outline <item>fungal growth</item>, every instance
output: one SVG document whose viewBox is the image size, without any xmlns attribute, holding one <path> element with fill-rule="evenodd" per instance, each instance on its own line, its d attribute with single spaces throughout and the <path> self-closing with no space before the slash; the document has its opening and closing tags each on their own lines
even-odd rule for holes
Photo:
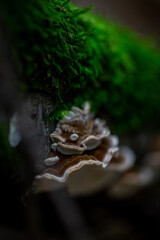
<svg viewBox="0 0 160 240">
<path fill-rule="evenodd" d="M 66 182 L 69 193 L 73 196 L 86 196 L 92 194 L 94 194 L 99 191 L 103 189 L 103 190 L 106 189 L 108 191 L 113 184 L 119 180 L 122 176 L 124 172 L 125 172 L 133 166 L 135 162 L 135 155 L 133 151 L 129 148 L 125 146 L 121 146 L 120 148 L 119 146 L 119 151 L 115 153 L 110 162 L 106 168 L 98 167 L 94 165 L 90 166 L 86 166 L 80 169 L 77 173 L 73 173 L 69 178 L 67 182 Z M 118 138 L 114 137 L 118 144 Z"/>
<path fill-rule="evenodd" d="M 118 150 L 118 137 L 110 135 L 110 132 L 104 121 L 97 118 L 95 120 L 92 113 L 90 113 L 90 107 L 89 103 L 84 103 L 84 109 L 82 110 L 76 107 L 72 107 L 72 109 L 67 116 L 60 120 L 54 132 L 49 135 L 52 141 L 50 156 L 48 159 L 44 160 L 44 163 L 46 168 L 43 172 L 36 176 L 34 181 L 35 191 L 39 191 L 38 185 L 45 181 L 50 181 L 55 180 L 58 182 L 65 182 L 71 173 L 78 170 L 85 165 L 99 165 L 105 168 L 108 164 L 113 156 Z M 46 190 L 45 187 L 41 187 L 42 192 Z"/>
<path fill-rule="evenodd" d="M 119 146 L 119 151 L 113 156 L 112 160 L 107 169 L 107 171 L 122 172 L 126 171 L 132 167 L 133 167 L 134 164 L 136 159 L 135 152 L 134 154 L 133 150 L 126 146 L 121 146 L 120 148 Z"/>
<path fill-rule="evenodd" d="M 151 183 L 153 179 L 153 171 L 148 167 L 144 166 L 140 168 L 138 168 L 134 167 L 126 172 L 125 173 L 118 182 L 115 183 L 109 191 L 108 193 L 111 198 L 122 199 L 131 197 L 135 195 L 142 189 L 150 184 L 152 184 Z"/>
</svg>

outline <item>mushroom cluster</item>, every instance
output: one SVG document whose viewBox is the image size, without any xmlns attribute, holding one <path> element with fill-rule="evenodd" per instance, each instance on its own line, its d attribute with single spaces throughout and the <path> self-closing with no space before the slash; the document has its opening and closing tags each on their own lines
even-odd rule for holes
<svg viewBox="0 0 160 240">
<path fill-rule="evenodd" d="M 137 192 L 153 183 L 156 175 L 159 175 L 159 148 L 147 155 L 142 163 L 140 167 L 135 167 L 136 155 L 129 147 L 125 146 L 117 147 L 119 142 L 118 137 L 110 134 L 110 131 L 106 125 L 105 121 L 95 117 L 90 111 L 90 105 L 85 102 L 83 110 L 77 107 L 73 107 L 67 116 L 60 120 L 54 132 L 50 134 L 51 141 L 52 141 L 50 154 L 49 158 L 44 160 L 44 171 L 37 175 L 34 179 L 31 191 L 35 193 L 54 190 L 64 187 L 67 187 L 70 194 L 74 196 L 84 196 L 106 189 L 106 194 L 112 198 L 122 199 L 134 196 Z M 158 169 L 156 172 L 155 168 Z"/>
<path fill-rule="evenodd" d="M 67 178 L 71 173 L 80 169 L 85 165 L 97 165 L 102 166 L 102 169 L 106 167 L 114 155 L 118 150 L 118 140 L 117 136 L 110 135 L 110 131 L 106 125 L 105 121 L 99 119 L 94 117 L 92 113 L 90 113 L 90 107 L 89 103 L 85 103 L 83 110 L 77 107 L 72 107 L 72 109 L 67 116 L 60 120 L 54 132 L 49 135 L 52 141 L 50 157 L 44 160 L 45 170 L 41 173 L 35 177 L 34 182 L 35 190 L 36 192 L 48 190 L 49 182 L 54 180 L 57 182 L 66 182 Z M 41 187 L 39 187 L 41 183 Z"/>
<path fill-rule="evenodd" d="M 130 148 L 126 147 L 119 147 L 119 149 L 113 156 L 111 160 L 106 168 L 99 167 L 95 165 L 90 166 L 86 166 L 82 168 L 77 172 L 73 173 L 68 179 L 66 183 L 69 193 L 73 196 L 86 196 L 92 194 L 94 194 L 102 190 L 109 189 L 116 182 L 121 178 L 122 174 L 132 167 L 134 165 L 135 161 L 135 156 L 133 152 Z"/>
</svg>

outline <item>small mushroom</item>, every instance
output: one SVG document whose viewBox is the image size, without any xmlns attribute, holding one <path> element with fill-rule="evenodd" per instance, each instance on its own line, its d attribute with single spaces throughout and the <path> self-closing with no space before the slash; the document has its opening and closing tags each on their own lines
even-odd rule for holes
<svg viewBox="0 0 160 240">
<path fill-rule="evenodd" d="M 53 157 L 52 157 L 45 159 L 45 161 L 44 162 L 46 166 L 51 166 L 55 164 L 59 159 L 59 157 L 57 156 Z"/>
<path fill-rule="evenodd" d="M 52 143 L 51 148 L 52 150 L 56 151 L 58 144 L 56 143 Z"/>
<path fill-rule="evenodd" d="M 75 141 L 78 139 L 78 134 L 73 133 L 70 137 L 70 140 L 74 142 Z"/>
</svg>

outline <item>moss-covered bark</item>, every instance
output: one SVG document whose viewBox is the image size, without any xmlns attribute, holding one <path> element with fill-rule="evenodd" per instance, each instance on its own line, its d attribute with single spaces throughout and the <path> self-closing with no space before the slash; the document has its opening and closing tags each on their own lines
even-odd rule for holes
<svg viewBox="0 0 160 240">
<path fill-rule="evenodd" d="M 14 59 L 19 75 L 19 79 L 22 89 L 35 89 L 44 91 L 52 96 L 55 109 L 50 115 L 50 119 L 58 119 L 62 114 L 63 110 L 69 109 L 72 104 L 80 105 L 84 100 L 89 100 L 94 111 L 105 111 L 112 123 L 116 133 L 123 133 L 127 131 L 132 130 L 149 123 L 150 120 L 154 126 L 160 121 L 159 105 L 160 97 L 160 85 L 159 81 L 160 73 L 160 55 L 154 47 L 139 38 L 132 33 L 117 26 L 101 18 L 87 12 L 88 9 L 79 9 L 71 5 L 69 1 L 61 0 L 44 0 L 38 1 L 34 0 L 22 1 L 18 0 L 14 1 L 7 0 L 1 4 L 1 14 L 9 33 L 11 39 Z M 156 111 L 156 116 L 152 117 Z"/>
</svg>

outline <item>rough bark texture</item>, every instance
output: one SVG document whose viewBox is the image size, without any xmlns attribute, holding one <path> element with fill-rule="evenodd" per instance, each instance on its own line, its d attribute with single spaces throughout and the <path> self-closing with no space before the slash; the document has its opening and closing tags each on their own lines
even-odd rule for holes
<svg viewBox="0 0 160 240">
<path fill-rule="evenodd" d="M 43 162 L 45 158 L 49 157 L 50 148 L 50 144 L 51 144 L 49 136 L 52 131 L 53 131 L 55 126 L 54 121 L 44 120 L 53 109 L 52 99 L 50 97 L 40 93 L 39 93 L 34 92 L 29 94 L 26 98 L 26 99 L 22 105 L 22 110 L 20 114 L 21 118 L 20 131 L 22 132 L 23 138 L 27 139 L 31 144 L 32 150 L 35 156 L 36 156 L 35 161 L 33 164 L 34 168 L 34 171 L 37 172 L 42 171 L 44 166 Z"/>
</svg>

